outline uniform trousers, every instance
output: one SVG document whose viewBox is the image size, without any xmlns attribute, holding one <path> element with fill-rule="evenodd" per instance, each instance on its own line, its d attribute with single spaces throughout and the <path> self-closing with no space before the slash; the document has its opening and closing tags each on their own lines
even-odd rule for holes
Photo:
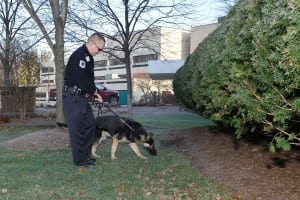
<svg viewBox="0 0 300 200">
<path fill-rule="evenodd" d="M 62 102 L 64 115 L 68 126 L 68 129 L 72 151 L 73 161 L 76 166 L 83 162 L 89 159 L 89 158 L 96 129 L 96 124 L 94 115 L 90 104 L 89 104 L 87 99 L 80 95 L 74 94 L 68 91 L 63 91 L 62 96 Z"/>
</svg>

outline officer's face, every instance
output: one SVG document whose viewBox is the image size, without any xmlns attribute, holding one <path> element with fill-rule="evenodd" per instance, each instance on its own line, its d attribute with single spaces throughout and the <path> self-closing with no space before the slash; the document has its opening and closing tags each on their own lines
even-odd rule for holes
<svg viewBox="0 0 300 200">
<path fill-rule="evenodd" d="M 92 44 L 93 48 L 92 48 L 90 53 L 91 53 L 92 56 L 94 56 L 101 52 L 105 46 L 105 45 L 104 41 L 100 40 L 96 40 L 92 42 Z"/>
</svg>

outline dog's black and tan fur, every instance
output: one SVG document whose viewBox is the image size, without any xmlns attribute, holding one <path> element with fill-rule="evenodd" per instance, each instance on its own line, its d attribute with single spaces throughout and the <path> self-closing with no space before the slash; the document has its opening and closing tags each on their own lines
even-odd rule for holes
<svg viewBox="0 0 300 200">
<path fill-rule="evenodd" d="M 151 134 L 148 133 L 140 123 L 134 120 L 126 118 L 120 118 L 116 116 L 101 116 L 96 118 L 96 123 L 97 125 L 95 137 L 93 144 L 91 153 L 93 157 L 100 157 L 96 153 L 96 149 L 104 140 L 108 138 L 112 138 L 111 159 L 116 159 L 116 153 L 117 147 L 119 142 L 127 142 L 131 148 L 137 156 L 143 159 L 148 159 L 142 155 L 138 147 L 137 143 L 140 143 L 146 148 L 150 155 L 158 155 L 154 145 L 154 141 Z M 121 121 L 124 119 L 125 123 Z M 126 126 L 129 125 L 130 127 Z"/>
</svg>

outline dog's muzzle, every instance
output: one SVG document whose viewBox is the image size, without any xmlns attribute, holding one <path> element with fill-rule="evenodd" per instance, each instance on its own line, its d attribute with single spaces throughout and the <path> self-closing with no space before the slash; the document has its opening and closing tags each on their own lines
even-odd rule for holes
<svg viewBox="0 0 300 200">
<path fill-rule="evenodd" d="M 150 155 L 157 155 L 157 152 L 155 148 L 154 143 L 153 145 L 145 147 Z"/>
</svg>

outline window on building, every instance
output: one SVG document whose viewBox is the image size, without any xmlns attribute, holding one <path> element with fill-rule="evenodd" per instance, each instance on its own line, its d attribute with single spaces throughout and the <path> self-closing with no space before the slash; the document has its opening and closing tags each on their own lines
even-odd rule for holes
<svg viewBox="0 0 300 200">
<path fill-rule="evenodd" d="M 41 98 L 45 98 L 46 97 L 46 93 L 44 92 L 36 92 L 36 97 Z"/>
<path fill-rule="evenodd" d="M 126 79 L 128 77 L 127 74 L 119 74 L 119 78 L 122 79 Z"/>
<path fill-rule="evenodd" d="M 54 68 L 52 67 L 42 67 L 41 69 L 41 73 L 45 73 L 54 72 Z"/>
<path fill-rule="evenodd" d="M 42 83 L 54 83 L 54 80 L 43 80 Z"/>
<path fill-rule="evenodd" d="M 120 65 L 125 64 L 125 59 L 123 58 L 119 58 L 121 59 L 110 59 L 109 61 L 111 66 L 114 65 Z"/>
<path fill-rule="evenodd" d="M 105 76 L 97 76 L 96 75 L 95 80 L 105 80 Z"/>
<path fill-rule="evenodd" d="M 95 61 L 94 65 L 96 66 L 94 67 L 103 67 L 107 66 L 107 60 L 98 60 L 100 61 Z"/>
<path fill-rule="evenodd" d="M 133 56 L 133 62 L 136 63 L 141 63 L 148 62 L 148 60 L 157 60 L 158 58 L 157 54 L 147 54 L 149 55 L 145 55 Z"/>
</svg>

